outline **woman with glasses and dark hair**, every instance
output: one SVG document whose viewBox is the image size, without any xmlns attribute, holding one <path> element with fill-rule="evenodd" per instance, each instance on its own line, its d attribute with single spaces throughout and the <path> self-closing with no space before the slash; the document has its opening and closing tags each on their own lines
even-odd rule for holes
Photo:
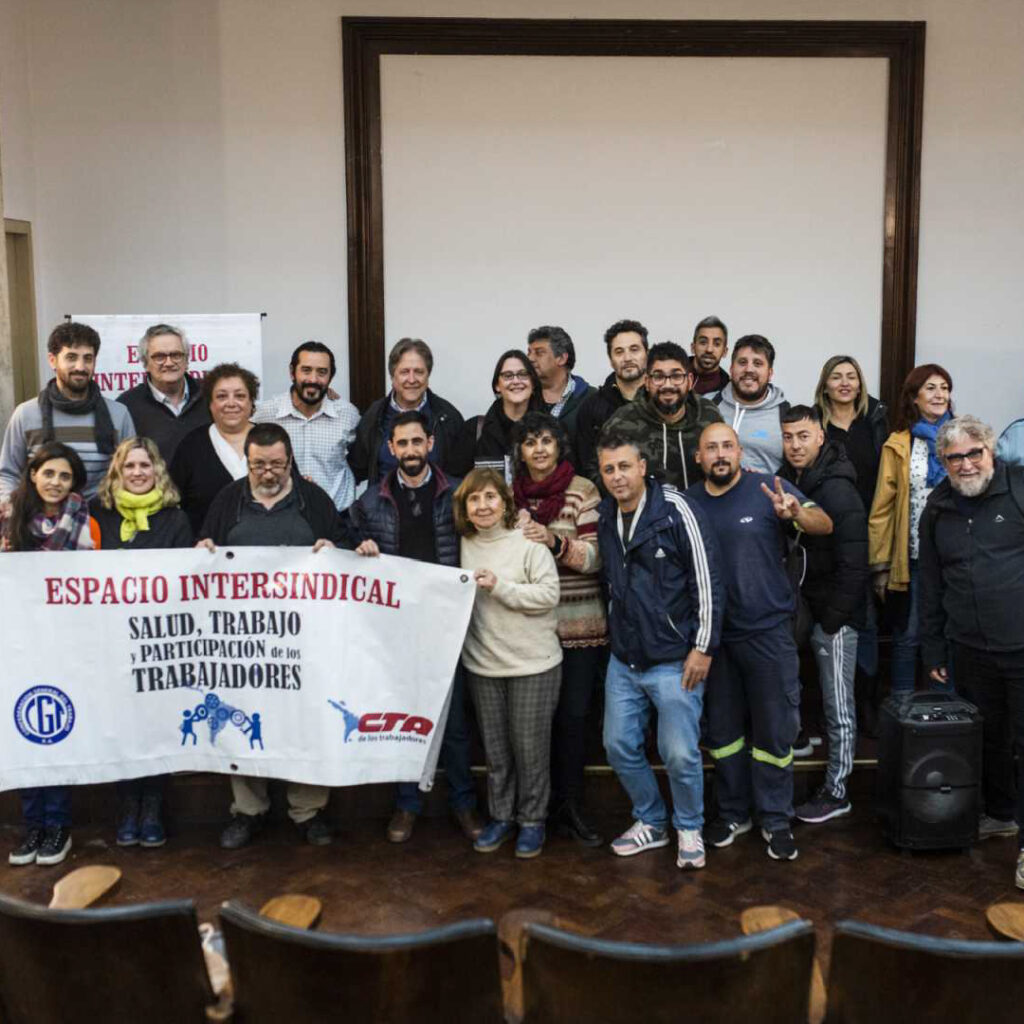
<svg viewBox="0 0 1024 1024">
<path fill-rule="evenodd" d="M 70 551 L 94 549 L 87 504 L 81 494 L 86 485 L 87 473 L 81 458 L 73 449 L 61 443 L 49 442 L 39 447 L 30 458 L 18 486 L 11 495 L 9 503 L 0 506 L 0 550 L 7 552 Z M 19 790 L 25 829 L 21 843 L 8 855 L 11 865 L 41 864 L 50 865 L 63 862 L 71 846 L 71 803 L 68 786 L 41 786 Z"/>
<path fill-rule="evenodd" d="M 892 692 L 909 692 L 915 688 L 919 646 L 918 593 L 919 521 L 930 492 L 948 475 L 936 452 L 935 441 L 939 428 L 952 417 L 952 378 L 946 369 L 933 363 L 915 367 L 908 375 L 902 387 L 894 430 L 883 445 L 876 489 L 869 517 L 869 558 L 875 592 L 884 602 L 893 631 Z"/>
<path fill-rule="evenodd" d="M 462 569 L 472 572 L 478 589 L 462 656 L 484 746 L 488 770 L 488 797 L 491 820 L 473 844 L 478 852 L 490 854 L 516 835 L 516 857 L 531 858 L 541 854 L 545 838 L 545 823 L 550 796 L 550 760 L 551 728 L 559 693 L 563 652 L 558 637 L 559 578 L 553 555 L 545 545 L 532 542 L 516 526 L 515 498 L 500 472 L 490 468 L 476 468 L 469 473 L 453 495 L 453 519 L 461 538 L 460 557 Z"/>
<path fill-rule="evenodd" d="M 516 424 L 512 434 L 515 469 L 513 489 L 519 527 L 528 539 L 549 548 L 559 571 L 558 635 L 562 649 L 562 682 L 553 727 L 550 827 L 588 847 L 601 846 L 603 839 L 583 818 L 585 730 L 595 684 L 600 675 L 604 652 L 608 643 L 606 614 L 599 581 L 600 559 L 597 542 L 599 491 L 591 481 L 577 474 L 570 460 L 570 442 L 560 421 L 546 412 L 530 411 Z"/>
<path fill-rule="evenodd" d="M 511 462 L 513 429 L 528 411 L 543 409 L 542 388 L 539 378 L 526 353 L 514 348 L 502 354 L 497 361 L 492 378 L 492 389 L 495 399 L 486 414 L 470 418 L 464 426 L 459 439 L 454 471 L 461 475 L 468 473 L 475 465 L 499 468 L 510 482 L 514 471 Z"/>
<path fill-rule="evenodd" d="M 815 392 L 814 402 L 819 411 L 826 437 L 842 446 L 856 473 L 856 485 L 866 512 L 871 509 L 875 492 L 882 449 L 889 432 L 887 407 L 878 399 L 869 395 L 863 372 L 857 360 L 850 355 L 835 355 L 824 363 Z M 858 727 L 862 734 L 877 737 L 878 674 L 878 618 L 873 591 L 869 588 L 865 627 L 858 632 L 855 685 Z"/>
</svg>

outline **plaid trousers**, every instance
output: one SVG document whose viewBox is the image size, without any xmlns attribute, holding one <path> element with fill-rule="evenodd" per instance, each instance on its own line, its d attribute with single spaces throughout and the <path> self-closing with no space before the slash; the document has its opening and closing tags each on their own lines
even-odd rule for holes
<svg viewBox="0 0 1024 1024">
<path fill-rule="evenodd" d="M 550 749 L 552 724 L 561 685 L 561 664 L 543 673 L 528 676 L 495 678 L 479 676 L 466 670 L 487 758 L 489 812 L 493 819 L 503 821 L 515 820 L 522 826 L 543 824 L 546 818 L 550 794 Z"/>
</svg>

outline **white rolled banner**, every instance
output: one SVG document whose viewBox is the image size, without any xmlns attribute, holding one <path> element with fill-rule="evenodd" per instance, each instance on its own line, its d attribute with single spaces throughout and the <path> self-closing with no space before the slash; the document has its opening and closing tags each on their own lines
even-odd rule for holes
<svg viewBox="0 0 1024 1024">
<path fill-rule="evenodd" d="M 0 790 L 41 785 L 98 783 L 186 770 L 269 777 L 330 786 L 413 780 L 429 790 L 446 722 L 449 693 L 472 609 L 476 587 L 470 573 L 396 557 L 363 558 L 348 551 L 255 547 L 251 548 L 4 554 L 0 556 L 0 643 L 4 664 L 0 679 Z"/>
<path fill-rule="evenodd" d="M 112 399 L 147 379 L 139 358 L 138 344 L 148 328 L 158 324 L 166 324 L 184 331 L 189 350 L 189 374 L 199 380 L 212 368 L 222 362 L 236 362 L 258 376 L 262 377 L 262 316 L 257 313 L 242 314 L 122 314 L 118 315 L 72 314 L 71 319 L 91 326 L 100 334 L 101 346 L 94 378 L 104 396 Z"/>
</svg>

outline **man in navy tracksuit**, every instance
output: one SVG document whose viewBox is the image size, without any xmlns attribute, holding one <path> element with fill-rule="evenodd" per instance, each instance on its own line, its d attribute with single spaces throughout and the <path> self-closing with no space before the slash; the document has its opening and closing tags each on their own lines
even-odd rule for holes
<svg viewBox="0 0 1024 1024">
<path fill-rule="evenodd" d="M 789 827 L 793 811 L 792 744 L 798 731 L 800 693 L 797 650 L 791 632 L 795 599 L 784 565 L 786 523 L 807 534 L 828 534 L 832 528 L 831 519 L 791 485 L 769 475 L 741 471 L 742 450 L 735 431 L 725 424 L 712 424 L 703 430 L 697 455 L 706 479 L 685 492 L 703 510 L 717 540 L 726 602 L 721 648 L 708 676 L 708 742 L 716 767 L 717 819 L 705 831 L 705 840 L 721 848 L 752 828 L 751 803 L 756 811 L 770 858 L 793 861 L 798 853 Z"/>
<path fill-rule="evenodd" d="M 703 777 L 699 738 L 705 682 L 719 640 L 722 618 L 722 596 L 718 578 L 717 555 L 703 513 L 676 489 L 647 478 L 647 464 L 635 439 L 610 428 L 598 441 L 598 467 L 609 496 L 601 503 L 598 535 L 608 599 L 612 652 L 607 674 L 604 740 L 608 760 L 632 800 L 634 824 L 610 845 L 617 855 L 628 856 L 669 844 L 667 809 L 645 752 L 645 729 L 653 707 L 658 712 L 658 748 L 667 770 L 673 803 L 672 824 L 677 831 L 679 868 L 703 868 Z"/>
</svg>

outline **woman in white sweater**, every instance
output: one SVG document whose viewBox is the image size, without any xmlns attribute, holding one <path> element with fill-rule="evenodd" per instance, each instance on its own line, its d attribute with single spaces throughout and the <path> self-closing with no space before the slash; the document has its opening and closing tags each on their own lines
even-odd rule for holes
<svg viewBox="0 0 1024 1024">
<path fill-rule="evenodd" d="M 558 572 L 549 548 L 529 541 L 515 526 L 516 512 L 513 497 L 502 475 L 491 469 L 475 469 L 462 481 L 453 498 L 454 521 L 461 539 L 461 565 L 473 572 L 478 589 L 462 657 L 476 709 L 488 764 L 488 791 L 491 820 L 474 844 L 478 852 L 493 852 L 514 835 L 518 823 L 516 857 L 529 858 L 541 854 L 545 836 L 545 820 L 550 793 L 550 736 L 560 687 L 562 651 L 557 632 Z"/>
</svg>

